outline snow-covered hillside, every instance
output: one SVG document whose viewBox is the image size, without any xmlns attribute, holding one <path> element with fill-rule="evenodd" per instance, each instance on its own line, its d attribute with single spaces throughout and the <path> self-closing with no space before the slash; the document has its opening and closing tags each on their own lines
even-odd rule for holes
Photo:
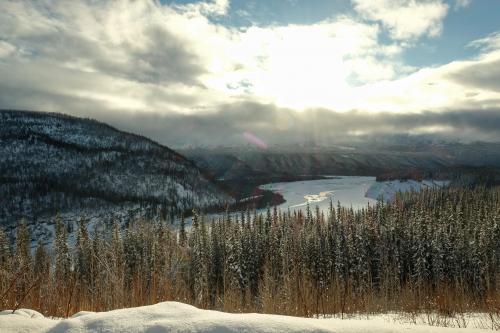
<svg viewBox="0 0 500 333">
<path fill-rule="evenodd" d="M 388 333 L 403 332 L 412 333 L 423 332 L 432 333 L 486 332 L 490 330 L 471 328 L 448 328 L 397 322 L 389 316 L 373 316 L 369 318 L 341 319 L 318 319 L 259 314 L 233 314 L 215 311 L 201 310 L 189 305 L 173 302 L 165 302 L 154 305 L 135 308 L 123 309 L 100 313 L 80 312 L 65 320 L 46 318 L 36 311 L 30 310 L 18 310 L 14 315 L 9 311 L 0 312 L 0 332 L 5 333 L 18 333 L 22 332 L 39 333 L 45 332 L 56 333 L 63 333 L 104 332 L 108 333 L 119 332 L 137 333 L 142 332 L 154 333 L 173 332 L 208 332 L 212 333 L 239 332 L 306 332 L 367 333 Z"/>
<path fill-rule="evenodd" d="M 144 216 L 151 218 L 155 216 L 169 217 L 194 207 L 204 207 L 220 204 L 231 199 L 208 180 L 192 162 L 170 149 L 143 137 L 119 131 L 105 124 L 95 121 L 56 114 L 14 111 L 0 111 L 0 225 L 9 228 L 25 217 L 31 226 L 51 223 L 56 213 L 60 213 L 64 219 L 83 216 L 100 220 L 129 219 Z"/>
<path fill-rule="evenodd" d="M 386 201 L 392 201 L 398 192 L 421 191 L 419 190 L 439 187 L 443 187 L 449 183 L 448 181 L 442 181 L 426 180 L 420 181 L 410 180 L 404 181 L 398 180 L 394 180 L 390 181 L 375 182 L 369 187 L 365 195 L 368 199 L 369 198 L 377 200 L 382 199 Z"/>
</svg>

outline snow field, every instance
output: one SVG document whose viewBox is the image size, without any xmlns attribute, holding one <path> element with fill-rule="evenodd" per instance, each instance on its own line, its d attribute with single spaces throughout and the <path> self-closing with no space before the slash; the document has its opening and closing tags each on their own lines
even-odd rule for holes
<svg viewBox="0 0 500 333">
<path fill-rule="evenodd" d="M 179 332 L 205 332 L 209 333 L 242 332 L 252 333 L 261 332 L 301 332 L 372 333 L 393 333 L 397 332 L 420 333 L 488 332 L 488 330 L 473 328 L 449 328 L 397 323 L 385 316 L 373 316 L 369 319 L 319 319 L 259 314 L 233 314 L 215 311 L 203 310 L 182 303 L 172 302 L 163 302 L 155 305 L 97 313 L 87 312 L 80 312 L 67 319 L 50 319 L 33 310 L 19 309 L 14 315 L 9 311 L 0 312 L 0 332 L 5 333 L 31 332 L 36 333 L 65 333 L 104 332 L 108 333 L 121 332 L 139 332 L 156 333 Z"/>
</svg>

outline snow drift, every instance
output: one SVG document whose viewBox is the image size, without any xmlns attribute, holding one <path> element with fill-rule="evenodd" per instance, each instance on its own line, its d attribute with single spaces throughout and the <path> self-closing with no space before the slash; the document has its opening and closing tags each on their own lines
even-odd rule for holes
<svg viewBox="0 0 500 333">
<path fill-rule="evenodd" d="M 486 330 L 474 329 L 445 328 L 396 323 L 386 319 L 382 316 L 376 316 L 371 319 L 317 319 L 258 314 L 232 314 L 214 311 L 201 310 L 189 305 L 175 302 L 165 302 L 154 305 L 135 308 L 123 309 L 100 313 L 80 312 L 67 319 L 48 319 L 36 311 L 22 309 L 13 314 L 9 311 L 0 312 L 0 332 L 4 333 L 25 332 L 44 332 L 48 333 L 79 332 L 145 332 L 152 333 L 175 332 L 321 332 L 353 333 L 358 332 L 372 333 L 399 332 L 437 332 L 441 333 L 452 332 L 487 332 Z"/>
</svg>

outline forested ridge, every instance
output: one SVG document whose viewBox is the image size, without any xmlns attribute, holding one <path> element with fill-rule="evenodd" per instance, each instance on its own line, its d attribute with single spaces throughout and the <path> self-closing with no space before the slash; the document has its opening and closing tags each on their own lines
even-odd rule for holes
<svg viewBox="0 0 500 333">
<path fill-rule="evenodd" d="M 0 224 L 14 228 L 21 218 L 27 218 L 32 228 L 42 227 L 40 222 L 50 222 L 58 212 L 67 220 L 80 215 L 106 220 L 115 218 L 127 221 L 134 218 L 170 218 L 195 207 L 206 207 L 222 205 L 233 200 L 227 194 L 206 178 L 193 163 L 174 151 L 144 137 L 120 131 L 108 125 L 89 119 L 78 118 L 52 113 L 0 110 L 0 156 Z"/>
<path fill-rule="evenodd" d="M 24 223 L 17 229 L 17 244 L 11 247 L 5 233 L 0 233 L 0 308 L 13 309 L 21 306 L 35 309 L 47 315 L 66 316 L 81 310 L 97 311 L 156 303 L 165 300 L 176 300 L 205 308 L 236 312 L 259 312 L 306 316 L 328 314 L 371 313 L 394 311 L 419 313 L 434 312 L 446 315 L 469 312 L 486 312 L 498 325 L 500 316 L 500 187 L 448 188 L 399 194 L 392 203 L 379 203 L 357 212 L 332 203 L 328 215 L 312 208 L 300 213 L 270 209 L 265 214 L 246 212 L 237 217 L 228 214 L 219 220 L 209 221 L 195 213 L 192 228 L 187 230 L 183 222 L 175 230 L 169 224 L 140 220 L 123 229 L 116 223 L 108 228 L 87 231 L 86 219 L 79 220 L 75 246 L 68 246 L 65 224 L 58 218 L 56 222 L 56 240 L 50 249 L 40 243 L 33 255 L 30 250 L 30 236 Z"/>
</svg>

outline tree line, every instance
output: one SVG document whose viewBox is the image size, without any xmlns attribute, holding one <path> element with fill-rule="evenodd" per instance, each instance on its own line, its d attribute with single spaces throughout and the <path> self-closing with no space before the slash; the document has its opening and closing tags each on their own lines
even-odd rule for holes
<svg viewBox="0 0 500 333">
<path fill-rule="evenodd" d="M 327 213 L 308 207 L 303 211 L 280 211 L 275 208 L 262 212 L 248 211 L 224 216 L 210 221 L 195 212 L 191 226 L 186 226 L 183 218 L 175 229 L 170 223 L 139 220 L 125 227 L 115 223 L 109 227 L 93 230 L 84 217 L 79 220 L 75 238 L 69 240 L 66 225 L 56 218 L 53 244 L 49 247 L 39 243 L 35 250 L 31 251 L 31 237 L 25 222 L 18 225 L 15 245 L 11 244 L 6 234 L 0 230 L 0 309 L 32 308 L 46 315 L 67 316 L 82 310 L 98 311 L 151 304 L 167 300 L 185 302 L 203 308 L 235 312 L 259 312 L 306 316 L 329 314 L 372 313 L 392 311 L 415 312 L 436 312 L 447 315 L 479 310 L 500 316 L 500 187 L 448 188 L 398 194 L 392 203 L 379 202 L 358 211 L 332 203 Z"/>
</svg>

